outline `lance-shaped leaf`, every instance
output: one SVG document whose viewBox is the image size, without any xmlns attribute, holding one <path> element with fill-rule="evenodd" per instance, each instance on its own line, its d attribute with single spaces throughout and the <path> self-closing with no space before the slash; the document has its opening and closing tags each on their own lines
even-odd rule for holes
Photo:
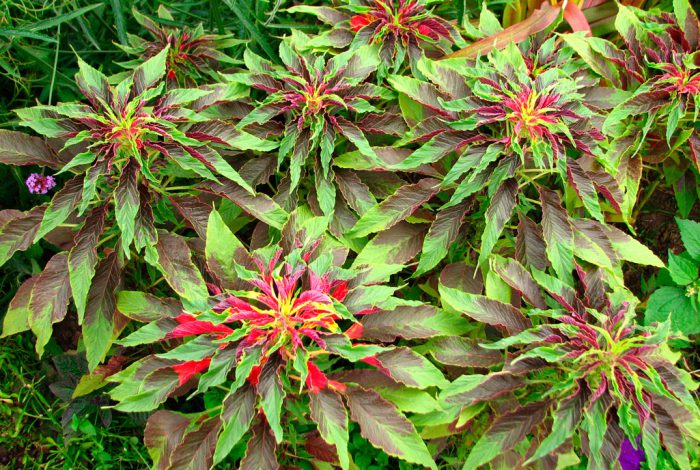
<svg viewBox="0 0 700 470">
<path fill-rule="evenodd" d="M 88 295 L 86 306 L 83 330 L 88 366 L 91 371 L 104 359 L 112 343 L 114 335 L 114 314 L 116 310 L 116 291 L 121 281 L 121 266 L 117 252 L 112 252 L 98 264 Z"/>
<path fill-rule="evenodd" d="M 438 192 L 440 183 L 437 179 L 425 178 L 418 183 L 401 187 L 391 196 L 365 213 L 347 235 L 354 238 L 361 237 L 390 228 L 410 215 L 431 198 Z"/>
<path fill-rule="evenodd" d="M 604 217 L 601 211 L 596 189 L 590 177 L 575 159 L 568 159 L 566 165 L 567 173 L 571 184 L 582 201 L 588 212 L 598 221 L 604 222 Z"/>
<path fill-rule="evenodd" d="M 432 306 L 424 305 L 420 306 L 400 306 L 390 311 L 380 311 L 363 317 L 361 321 L 362 327 L 362 338 L 371 339 L 389 343 L 394 342 L 397 337 L 408 339 L 430 338 L 436 336 L 450 334 L 464 334 L 468 329 L 468 322 L 459 315 L 439 310 Z"/>
<path fill-rule="evenodd" d="M 449 207 L 438 212 L 435 220 L 432 224 L 424 241 L 421 255 L 418 267 L 416 271 L 416 275 L 421 275 L 435 267 L 448 253 L 450 246 L 456 239 L 467 211 L 470 205 L 468 202 L 463 202 L 457 205 Z"/>
<path fill-rule="evenodd" d="M 159 231 L 159 239 L 155 247 L 146 249 L 146 258 L 149 263 L 158 267 L 168 283 L 173 289 L 178 294 L 193 307 L 203 311 L 208 305 L 208 290 L 200 272 L 192 261 L 190 251 L 185 239 L 177 235 L 164 231 Z"/>
<path fill-rule="evenodd" d="M 69 215 L 75 210 L 82 196 L 83 180 L 83 176 L 76 176 L 65 184 L 63 188 L 55 194 L 45 212 L 39 229 L 34 238 L 34 243 L 41 238 L 64 222 Z"/>
<path fill-rule="evenodd" d="M 361 216 L 371 209 L 376 205 L 376 199 L 372 194 L 368 186 L 364 184 L 354 171 L 336 171 L 336 182 L 340 191 L 350 207 Z"/>
<path fill-rule="evenodd" d="M 520 214 L 517 232 L 515 251 L 516 258 L 521 264 L 534 267 L 542 271 L 545 269 L 548 264 L 546 254 L 546 245 L 544 241 L 541 228 L 536 223 L 526 216 Z"/>
<path fill-rule="evenodd" d="M 159 470 L 165 470 L 170 468 L 170 463 L 175 449 L 182 439 L 187 429 L 191 423 L 191 419 L 180 414 L 164 410 L 159 410 L 149 417 L 144 432 L 144 442 L 153 461 L 154 467 Z"/>
<path fill-rule="evenodd" d="M 0 338 L 2 338 L 22 332 L 30 329 L 29 320 L 31 313 L 29 309 L 29 305 L 31 298 L 31 293 L 34 285 L 39 276 L 35 276 L 28 279 L 21 284 L 10 303 L 3 319 L 3 329 Z"/>
<path fill-rule="evenodd" d="M 389 402 L 381 397 L 377 392 L 354 387 L 349 387 L 346 393 L 346 397 L 353 421 L 359 424 L 361 434 L 374 446 L 392 456 L 433 469 L 437 467 L 424 442 L 419 436 L 411 422 L 407 419 Z"/>
<path fill-rule="evenodd" d="M 197 429 L 186 433 L 181 441 L 173 451 L 169 469 L 172 470 L 191 470 L 208 469 L 212 467 L 213 454 L 221 424 L 221 421 L 217 418 L 211 418 L 202 422 Z"/>
<path fill-rule="evenodd" d="M 35 207 L 25 213 L 9 209 L 4 211 L 0 211 L 0 267 L 9 260 L 16 251 L 21 251 L 25 250 L 31 246 L 40 227 L 46 209 L 45 205 Z"/>
<path fill-rule="evenodd" d="M 462 470 L 470 470 L 475 469 L 489 462 L 506 451 L 512 449 L 528 435 L 533 427 L 541 423 L 544 419 L 549 406 L 549 402 L 543 401 L 528 404 L 504 415 L 496 419 L 488 430 L 479 440 L 472 449 Z"/>
<path fill-rule="evenodd" d="M 87 218 L 83 226 L 76 236 L 75 243 L 68 256 L 68 265 L 74 302 L 77 310 L 79 323 L 82 324 L 86 306 L 88 294 L 95 272 L 95 267 L 98 261 L 97 246 L 98 241 L 103 231 L 107 206 L 97 207 Z"/>
<path fill-rule="evenodd" d="M 122 246 L 127 257 L 130 252 L 129 248 L 134 238 L 136 217 L 138 213 L 140 205 L 140 197 L 137 184 L 139 166 L 135 160 L 130 160 L 120 176 L 119 183 L 115 192 L 115 217 L 119 228 L 121 232 Z"/>
<path fill-rule="evenodd" d="M 560 278 L 569 285 L 573 284 L 572 272 L 574 268 L 574 235 L 566 210 L 562 207 L 560 197 L 556 192 L 540 187 L 539 191 L 542 204 L 542 225 L 547 255 L 555 271 Z"/>
<path fill-rule="evenodd" d="M 442 364 L 451 365 L 459 367 L 479 367 L 484 368 L 492 366 L 502 362 L 502 356 L 500 352 L 483 348 L 476 343 L 476 341 L 461 337 L 455 336 L 445 336 L 447 337 L 438 338 L 429 342 L 426 348 L 435 359 Z"/>
<path fill-rule="evenodd" d="M 531 276 L 520 263 L 512 259 L 507 259 L 499 257 L 494 257 L 492 261 L 492 266 L 496 273 L 512 288 L 516 290 L 533 306 L 540 309 L 546 309 L 547 307 L 539 287 Z"/>
<path fill-rule="evenodd" d="M 381 370 L 389 375 L 395 380 L 408 386 L 423 389 L 435 386 L 442 387 L 448 383 L 440 371 L 429 361 L 424 357 L 407 347 L 398 347 L 388 351 L 382 352 L 375 356 L 376 360 L 381 364 L 382 368 Z"/>
<path fill-rule="evenodd" d="M 507 372 L 499 372 L 487 375 L 463 375 L 459 377 L 448 386 L 444 387 L 440 396 L 440 400 L 450 404 L 457 404 L 468 406 L 482 401 L 493 400 L 502 395 L 524 386 L 525 382 L 522 378 Z"/>
<path fill-rule="evenodd" d="M 253 418 L 255 414 L 255 406 L 256 398 L 254 389 L 249 385 L 245 385 L 228 394 L 224 400 L 221 417 L 222 421 L 222 429 L 217 442 L 213 460 L 215 465 L 221 462 L 231 451 L 249 429 Z"/>
<path fill-rule="evenodd" d="M 347 412 L 340 396 L 336 393 L 327 389 L 323 389 L 316 393 L 309 394 L 310 415 L 311 419 L 317 424 L 319 433 L 325 441 L 335 447 L 342 470 L 347 470 L 349 466 L 348 441 L 349 441 L 348 420 Z"/>
<path fill-rule="evenodd" d="M 533 455 L 525 463 L 526 465 L 544 457 L 558 448 L 568 439 L 570 438 L 580 421 L 586 405 L 586 396 L 581 390 L 573 396 L 562 401 L 554 412 L 554 419 L 551 432 L 541 443 Z"/>
<path fill-rule="evenodd" d="M 182 306 L 177 300 L 169 298 L 160 298 L 142 292 L 122 290 L 117 294 L 117 308 L 119 312 L 129 318 L 142 322 L 149 322 L 167 318 L 174 318 L 178 316 L 182 313 Z"/>
<path fill-rule="evenodd" d="M 516 334 L 530 327 L 531 323 L 519 310 L 508 304 L 479 295 L 472 294 L 440 284 L 439 289 L 442 301 L 450 306 L 454 309 L 480 322 L 505 329 L 511 335 Z"/>
<path fill-rule="evenodd" d="M 37 338 L 36 345 L 36 350 L 39 356 L 43 355 L 44 347 L 51 337 L 52 329 L 52 324 L 63 320 L 67 312 L 67 307 L 71 292 L 68 272 L 67 257 L 66 253 L 59 253 L 51 258 L 40 275 L 36 279 L 32 288 L 31 297 L 29 304 L 30 315 L 28 323 Z"/>
<path fill-rule="evenodd" d="M 366 244 L 355 260 L 352 266 L 373 265 L 401 265 L 406 263 L 412 259 L 420 252 L 423 241 L 424 235 L 428 229 L 426 225 L 416 224 L 410 224 L 406 222 L 400 222 L 390 229 L 379 234 Z"/>
<path fill-rule="evenodd" d="M 37 165 L 49 167 L 58 170 L 65 164 L 60 160 L 43 139 L 19 132 L 4 130 L 0 130 L 0 163 L 11 165 Z"/>
<path fill-rule="evenodd" d="M 229 199 L 238 205 L 242 209 L 256 218 L 277 229 L 281 229 L 288 218 L 288 213 L 273 200 L 269 196 L 260 193 L 253 196 L 244 189 L 235 183 L 231 182 L 225 182 L 221 184 L 206 183 L 205 187 L 207 190 L 220 195 Z"/>
<path fill-rule="evenodd" d="M 231 287 L 235 281 L 237 277 L 235 268 L 236 264 L 243 264 L 248 255 L 247 251 L 239 239 L 235 236 L 224 222 L 219 213 L 215 209 L 210 213 L 207 228 L 207 232 L 205 250 L 206 261 L 209 268 L 226 287 Z"/>
<path fill-rule="evenodd" d="M 264 420 L 260 420 L 252 429 L 252 435 L 248 443 L 246 453 L 240 464 L 240 470 L 278 470 L 280 467 L 276 455 L 276 451 L 277 445 L 275 441 L 274 436 L 268 424 Z"/>
<path fill-rule="evenodd" d="M 282 442 L 283 436 L 283 431 L 281 423 L 281 416 L 282 406 L 285 395 L 284 391 L 278 377 L 278 368 L 281 367 L 279 356 L 274 356 L 265 363 L 260 373 L 257 391 L 261 398 L 261 406 L 277 442 Z"/>
<path fill-rule="evenodd" d="M 478 264 L 481 266 L 485 263 L 497 242 L 517 203 L 518 183 L 513 179 L 508 179 L 502 183 L 495 193 L 486 213 L 486 225 L 481 238 L 481 250 L 479 256 Z"/>
</svg>

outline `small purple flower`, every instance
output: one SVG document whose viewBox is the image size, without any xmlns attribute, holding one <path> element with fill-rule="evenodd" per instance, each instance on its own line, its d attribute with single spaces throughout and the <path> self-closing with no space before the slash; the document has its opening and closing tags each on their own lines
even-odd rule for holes
<svg viewBox="0 0 700 470">
<path fill-rule="evenodd" d="M 44 176 L 37 173 L 33 173 L 26 179 L 26 185 L 30 193 L 37 194 L 46 194 L 52 189 L 56 186 L 56 182 L 53 176 Z"/>
<path fill-rule="evenodd" d="M 645 461 L 645 453 L 641 446 L 641 438 L 637 436 L 636 443 L 637 448 L 635 449 L 630 441 L 625 437 L 622 443 L 619 460 L 622 470 L 639 470 L 641 467 L 641 462 Z"/>
</svg>

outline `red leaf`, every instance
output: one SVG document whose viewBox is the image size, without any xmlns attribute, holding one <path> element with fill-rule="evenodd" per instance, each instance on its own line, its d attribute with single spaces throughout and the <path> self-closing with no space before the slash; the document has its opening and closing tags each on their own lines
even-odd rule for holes
<svg viewBox="0 0 700 470">
<path fill-rule="evenodd" d="M 199 361 L 188 361 L 178 365 L 172 367 L 174 371 L 178 374 L 180 386 L 187 382 L 191 378 L 198 373 L 208 368 L 212 358 L 206 358 Z"/>
<path fill-rule="evenodd" d="M 315 394 L 319 393 L 322 389 L 326 388 L 328 384 L 328 379 L 324 373 L 312 362 L 308 360 L 307 364 L 308 370 L 308 374 L 306 380 L 306 384 L 310 391 Z"/>
</svg>

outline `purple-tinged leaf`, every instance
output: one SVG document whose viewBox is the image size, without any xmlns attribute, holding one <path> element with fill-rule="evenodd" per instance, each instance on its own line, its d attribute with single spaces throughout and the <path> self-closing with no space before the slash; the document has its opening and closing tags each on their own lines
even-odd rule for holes
<svg viewBox="0 0 700 470">
<path fill-rule="evenodd" d="M 509 373 L 498 372 L 487 375 L 463 375 L 459 377 L 450 384 L 442 389 L 440 400 L 450 404 L 459 404 L 465 406 L 470 406 L 477 403 L 485 401 L 493 400 L 505 394 L 525 386 L 524 379 Z"/>
<path fill-rule="evenodd" d="M 350 207 L 361 216 L 376 205 L 376 200 L 367 186 L 361 180 L 355 172 L 344 170 L 336 171 L 336 182 L 340 191 Z"/>
<path fill-rule="evenodd" d="M 513 448 L 523 440 L 531 432 L 532 428 L 542 423 L 551 404 L 547 400 L 528 404 L 497 418 L 488 430 L 473 447 L 464 465 L 464 470 L 473 470 L 489 462 L 502 453 Z"/>
<path fill-rule="evenodd" d="M 422 389 L 433 387 L 443 387 L 448 383 L 440 371 L 429 361 L 424 357 L 407 347 L 398 347 L 388 351 L 379 353 L 375 357 L 378 362 L 382 365 L 382 371 L 386 373 L 395 380 L 407 386 Z"/>
<path fill-rule="evenodd" d="M 502 183 L 496 191 L 486 212 L 486 225 L 481 238 L 481 249 L 478 262 L 479 266 L 483 266 L 490 255 L 506 224 L 511 217 L 514 209 L 517 204 L 518 183 L 513 179 L 508 179 Z"/>
<path fill-rule="evenodd" d="M 359 424 L 361 434 L 374 446 L 392 456 L 433 469 L 437 467 L 425 444 L 419 436 L 411 422 L 407 419 L 389 402 L 383 398 L 376 392 L 355 387 L 350 387 L 346 393 L 346 397 L 353 421 Z"/>
<path fill-rule="evenodd" d="M 121 232 L 122 247 L 127 258 L 130 252 L 130 246 L 134 238 L 135 230 L 135 220 L 139 210 L 140 204 L 140 197 L 137 184 L 137 180 L 140 168 L 137 162 L 133 159 L 128 162 L 121 175 L 114 194 L 115 206 L 115 218 L 118 226 Z"/>
<path fill-rule="evenodd" d="M 181 197 L 169 197 L 170 201 L 173 205 L 182 215 L 190 227 L 192 227 L 201 239 L 206 240 L 207 225 L 210 213 L 212 210 L 212 204 L 204 201 L 201 197 L 187 196 Z"/>
<path fill-rule="evenodd" d="M 366 212 L 347 235 L 354 238 L 362 237 L 372 233 L 379 232 L 392 227 L 416 211 L 421 205 L 429 200 L 438 192 L 440 183 L 437 179 L 425 178 L 418 183 L 405 186 L 397 190 L 396 193 Z"/>
<path fill-rule="evenodd" d="M 463 202 L 459 204 L 442 210 L 438 213 L 425 238 L 419 264 L 416 271 L 416 275 L 424 274 L 435 267 L 448 253 L 450 246 L 456 239 L 463 222 L 465 216 L 471 205 L 469 202 Z"/>
<path fill-rule="evenodd" d="M 133 87 L 132 94 L 135 96 L 141 95 L 146 90 L 155 86 L 158 82 L 162 80 L 165 75 L 166 69 L 166 62 L 169 52 L 169 47 L 166 47 L 157 54 L 144 62 L 134 70 L 133 79 Z"/>
<path fill-rule="evenodd" d="M 555 451 L 567 440 L 572 436 L 578 426 L 581 419 L 583 411 L 586 406 L 586 394 L 581 389 L 578 392 L 560 402 L 553 414 L 554 418 L 551 431 L 547 437 L 543 439 L 535 452 L 528 460 L 525 464 L 530 464 L 535 461 L 543 458 Z"/>
<path fill-rule="evenodd" d="M 98 261 L 97 245 L 104 228 L 107 205 L 93 209 L 86 219 L 83 226 L 75 237 L 75 243 L 68 256 L 68 266 L 73 297 L 77 312 L 79 323 L 82 324 L 91 283 L 95 273 L 95 267 Z"/>
<path fill-rule="evenodd" d="M 281 414 L 285 393 L 280 382 L 278 375 L 278 370 L 282 365 L 279 355 L 275 355 L 267 361 L 261 370 L 257 387 L 257 392 L 261 399 L 261 407 L 278 443 L 282 442 L 283 436 L 283 431 L 281 423 Z"/>
<path fill-rule="evenodd" d="M 447 287 L 441 284 L 439 290 L 443 302 L 459 312 L 464 314 L 477 321 L 501 328 L 505 329 L 509 335 L 513 335 L 523 331 L 532 326 L 529 320 L 519 310 L 508 304 L 479 295 L 470 294 L 460 290 Z"/>
<path fill-rule="evenodd" d="M 405 264 L 416 256 L 421 250 L 424 235 L 428 228 L 425 224 L 410 224 L 406 222 L 400 222 L 390 229 L 379 234 L 366 244 L 353 263 L 354 267 L 365 265 L 371 266 L 379 264 L 396 265 L 400 265 Z"/>
<path fill-rule="evenodd" d="M 139 185 L 139 200 L 140 204 L 135 223 L 135 247 L 139 250 L 148 246 L 154 245 L 157 241 L 157 232 L 155 226 L 155 222 L 152 205 L 153 205 L 152 196 L 149 192 L 148 187 L 143 183 Z"/>
<path fill-rule="evenodd" d="M 492 266 L 495 271 L 500 277 L 504 281 L 512 288 L 518 291 L 531 306 L 541 309 L 546 309 L 547 307 L 539 287 L 531 276 L 520 263 L 512 259 L 506 259 L 498 257 L 492 259 Z"/>
<path fill-rule="evenodd" d="M 38 232 L 47 206 L 37 206 L 24 213 L 10 209 L 4 211 L 0 211 L 0 267 L 9 260 L 16 251 L 23 251 L 30 247 L 33 243 L 36 234 Z"/>
<path fill-rule="evenodd" d="M 192 261 L 190 249 L 183 237 L 164 231 L 159 231 L 158 243 L 154 246 L 146 249 L 146 259 L 150 264 L 159 268 L 168 283 L 183 300 L 191 306 L 199 310 L 204 310 L 208 308 L 208 301 L 209 293 L 201 274 Z"/>
<path fill-rule="evenodd" d="M 226 182 L 222 184 L 205 183 L 204 188 L 208 191 L 223 196 L 232 201 L 242 209 L 256 218 L 277 229 L 281 229 L 288 217 L 288 213 L 267 195 L 263 194 L 250 195 L 245 189 L 232 182 Z"/>
<path fill-rule="evenodd" d="M 233 448 L 241 439 L 250 427 L 252 420 L 255 415 L 255 410 L 256 398 L 254 389 L 247 384 L 242 387 L 232 391 L 226 397 L 223 402 L 223 407 L 221 416 L 222 422 L 222 429 L 217 442 L 213 462 L 215 465 L 220 463 L 230 452 Z"/>
<path fill-rule="evenodd" d="M 93 371 L 105 357 L 112 344 L 115 334 L 116 291 L 121 283 L 121 264 L 117 252 L 112 252 L 98 264 L 88 294 L 83 325 L 83 333 L 89 370 Z"/>
<path fill-rule="evenodd" d="M 77 206 L 82 197 L 83 180 L 83 176 L 76 176 L 66 183 L 63 188 L 54 195 L 44 214 L 40 227 L 34 238 L 34 242 L 36 242 L 64 222 Z"/>
<path fill-rule="evenodd" d="M 237 237 L 230 230 L 216 210 L 212 210 L 209 217 L 205 248 L 205 255 L 208 269 L 222 282 L 222 287 L 231 288 L 235 285 L 235 282 L 238 277 L 236 273 L 236 264 L 246 266 L 250 258 L 246 249 Z"/>
<path fill-rule="evenodd" d="M 347 470 L 349 466 L 348 441 L 349 443 L 348 419 L 347 412 L 340 396 L 332 390 L 323 389 L 316 393 L 309 394 L 310 417 L 317 425 L 319 433 L 326 442 L 334 446 L 336 450 L 341 468 Z"/>
<path fill-rule="evenodd" d="M 442 364 L 460 367 L 470 367 L 487 368 L 498 364 L 504 361 L 502 355 L 499 351 L 483 348 L 476 343 L 476 341 L 457 336 L 447 336 L 430 341 L 428 344 L 427 349 L 434 358 Z"/>
<path fill-rule="evenodd" d="M 597 221 L 604 222 L 604 217 L 601 211 L 596 189 L 590 177 L 583 168 L 579 165 L 577 161 L 573 159 L 568 159 L 566 164 L 568 177 L 571 184 L 587 210 Z"/>
<path fill-rule="evenodd" d="M 48 167 L 57 170 L 61 169 L 64 164 L 56 155 L 42 138 L 32 136 L 19 132 L 4 130 L 0 130 L 0 163 L 11 165 L 36 165 Z"/>
<path fill-rule="evenodd" d="M 169 470 L 206 470 L 212 468 L 213 462 L 213 455 L 221 425 L 221 421 L 217 418 L 209 418 L 194 430 L 187 432 L 172 453 Z"/>
<path fill-rule="evenodd" d="M 22 283 L 18 289 L 10 303 L 3 319 L 3 325 L 2 334 L 0 334 L 0 338 L 2 338 L 22 332 L 30 329 L 29 320 L 31 313 L 29 306 L 33 287 L 39 276 L 33 276 Z"/>
<path fill-rule="evenodd" d="M 159 410 L 149 417 L 144 432 L 144 442 L 153 461 L 154 468 L 158 470 L 165 470 L 170 468 L 170 463 L 175 449 L 182 439 L 191 422 L 190 418 L 180 414 L 164 410 Z"/>
<path fill-rule="evenodd" d="M 515 253 L 517 261 L 526 266 L 532 266 L 542 271 L 547 267 L 546 247 L 540 227 L 533 221 L 525 215 L 519 215 L 518 233 L 516 239 Z"/>
<path fill-rule="evenodd" d="M 71 292 L 68 272 L 67 257 L 66 253 L 59 253 L 51 258 L 40 275 L 37 276 L 32 289 L 29 305 L 30 315 L 28 323 L 37 338 L 36 345 L 36 350 L 39 356 L 43 355 L 44 347 L 48 342 L 52 333 L 52 324 L 59 322 L 65 317 Z"/>
<path fill-rule="evenodd" d="M 127 317 L 145 323 L 170 318 L 174 318 L 183 313 L 182 305 L 177 300 L 166 297 L 162 298 L 141 292 L 137 291 L 129 291 L 123 290 L 118 293 L 117 298 L 117 308 L 120 313 Z"/>
<path fill-rule="evenodd" d="M 562 207 L 560 197 L 556 192 L 540 187 L 539 191 L 542 204 L 542 224 L 547 256 L 559 278 L 569 285 L 573 285 L 573 279 L 572 272 L 574 268 L 574 235 L 566 210 Z"/>
<path fill-rule="evenodd" d="M 444 286 L 461 290 L 468 293 L 475 294 L 481 294 L 484 288 L 482 276 L 477 267 L 468 266 L 465 262 L 450 263 L 442 269 L 439 278 L 439 282 Z"/>
<path fill-rule="evenodd" d="M 246 454 L 240 463 L 240 470 L 279 470 L 280 466 L 277 460 L 276 453 L 276 442 L 269 426 L 262 418 L 252 429 L 252 436 L 248 442 Z"/>
<path fill-rule="evenodd" d="M 421 306 L 400 306 L 391 311 L 381 311 L 364 316 L 361 321 L 362 327 L 362 338 L 390 343 L 395 341 L 397 337 L 405 339 L 420 339 L 449 334 L 464 334 L 468 328 L 466 320 L 454 314 L 439 310 L 432 306 L 423 305 Z"/>
<path fill-rule="evenodd" d="M 291 13 L 305 13 L 315 15 L 318 19 L 327 24 L 334 26 L 350 19 L 349 15 L 343 11 L 331 7 L 323 6 L 296 5 L 289 8 L 287 11 Z"/>
<path fill-rule="evenodd" d="M 261 184 L 266 184 L 273 175 L 274 175 L 277 168 L 277 160 L 275 156 L 269 154 L 267 155 L 261 155 L 246 162 L 239 171 L 240 176 L 253 188 Z"/>
</svg>

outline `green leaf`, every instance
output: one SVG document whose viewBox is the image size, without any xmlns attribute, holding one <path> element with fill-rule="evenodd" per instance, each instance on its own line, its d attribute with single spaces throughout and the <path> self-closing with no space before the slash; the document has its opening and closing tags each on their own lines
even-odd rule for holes
<svg viewBox="0 0 700 470">
<path fill-rule="evenodd" d="M 549 408 L 549 401 L 531 403 L 505 414 L 497 418 L 486 433 L 479 439 L 472 449 L 462 470 L 473 470 L 489 462 L 499 455 L 513 448 L 527 437 L 533 427 L 541 423 L 544 419 Z"/>
<path fill-rule="evenodd" d="M 261 398 L 261 406 L 278 444 L 283 440 L 283 431 L 281 423 L 281 418 L 282 406 L 285 395 L 284 391 L 278 377 L 278 368 L 282 366 L 279 360 L 279 356 L 275 355 L 267 361 L 261 370 L 257 387 L 257 391 Z"/>
<path fill-rule="evenodd" d="M 354 387 L 350 387 L 346 393 L 346 397 L 353 421 L 359 424 L 361 434 L 374 446 L 392 456 L 433 469 L 438 469 L 424 442 L 419 436 L 411 422 L 407 419 L 389 402 L 383 398 L 376 392 Z"/>
<path fill-rule="evenodd" d="M 668 262 L 668 270 L 673 281 L 680 286 L 685 286 L 694 282 L 698 279 L 698 264 L 691 259 L 686 254 L 676 255 L 671 251 L 669 249 Z"/>
<path fill-rule="evenodd" d="M 237 279 L 235 264 L 240 263 L 243 255 L 247 255 L 246 249 L 236 236 L 230 230 L 223 220 L 220 214 L 216 210 L 212 210 L 209 216 L 207 227 L 207 232 L 205 250 L 205 255 L 208 267 L 223 281 L 230 285 Z"/>
<path fill-rule="evenodd" d="M 140 199 L 137 182 L 139 167 L 135 160 L 131 159 L 121 174 L 114 196 L 115 204 L 115 217 L 119 228 L 121 232 L 122 248 L 125 256 L 129 257 L 131 244 L 134 238 L 136 217 L 139 211 Z"/>
<path fill-rule="evenodd" d="M 211 191 L 227 198 L 234 202 L 243 210 L 274 228 L 281 229 L 289 217 L 288 213 L 267 195 L 259 193 L 254 196 L 250 194 L 243 188 L 232 182 L 225 182 L 222 184 L 207 184 Z"/>
<path fill-rule="evenodd" d="M 680 230 L 681 238 L 686 249 L 694 259 L 700 261 L 700 223 L 695 221 L 676 218 L 676 221 Z"/>
<path fill-rule="evenodd" d="M 226 397 L 223 402 L 223 407 L 221 416 L 222 420 L 222 430 L 218 438 L 214 454 L 214 465 L 218 464 L 227 456 L 248 430 L 255 415 L 255 410 L 256 398 L 254 389 L 250 385 L 246 385 L 241 388 L 231 391 Z"/>
<path fill-rule="evenodd" d="M 29 320 L 31 313 L 29 306 L 31 298 L 31 293 L 34 285 L 37 280 L 38 276 L 34 276 L 24 281 L 18 289 L 10 303 L 3 319 L 3 325 L 2 334 L 0 334 L 0 338 L 2 338 L 22 332 L 30 329 Z"/>
<path fill-rule="evenodd" d="M 67 257 L 66 253 L 59 253 L 51 258 L 44 268 L 41 274 L 37 276 L 31 291 L 31 298 L 29 304 L 29 310 L 31 314 L 28 320 L 29 326 L 36 336 L 36 352 L 40 357 L 52 334 L 52 324 L 59 322 L 64 319 L 67 312 L 67 307 L 70 295 L 70 284 L 68 274 Z"/>
<path fill-rule="evenodd" d="M 164 231 L 159 231 L 158 242 L 155 247 L 146 249 L 146 260 L 159 269 L 168 283 L 179 296 L 185 301 L 185 305 L 200 311 L 208 309 L 208 301 L 209 293 L 201 274 L 192 261 L 189 247 L 183 237 Z"/>
<path fill-rule="evenodd" d="M 601 211 L 599 202 L 597 192 L 592 180 L 583 168 L 579 165 L 577 161 L 573 159 L 568 159 L 566 164 L 569 181 L 589 213 L 597 220 L 602 223 L 604 222 L 604 217 Z"/>
<path fill-rule="evenodd" d="M 508 179 L 502 183 L 496 191 L 486 212 L 486 225 L 481 238 L 481 250 L 479 256 L 478 264 L 481 266 L 487 261 L 502 232 L 506 224 L 511 217 L 514 209 L 517 204 L 518 183 L 513 179 Z"/>
<path fill-rule="evenodd" d="M 125 290 L 118 293 L 117 298 L 117 308 L 120 313 L 132 319 L 143 322 L 149 322 L 167 318 L 174 318 L 182 313 L 182 307 L 176 300 L 169 298 L 159 298 L 143 292 Z"/>
<path fill-rule="evenodd" d="M 432 269 L 448 254 L 450 246 L 457 238 L 465 216 L 469 208 L 470 204 L 464 202 L 457 205 L 439 211 L 427 234 L 424 241 L 419 264 L 416 270 L 416 276 L 422 275 Z"/>
<path fill-rule="evenodd" d="M 37 206 L 24 213 L 9 209 L 4 211 L 0 211 L 0 266 L 7 262 L 16 251 L 27 250 L 33 243 L 35 236 L 39 229 L 46 209 L 45 205 Z"/>
<path fill-rule="evenodd" d="M 510 335 L 516 334 L 529 328 L 531 325 L 530 321 L 517 309 L 511 305 L 479 295 L 472 294 L 440 284 L 439 289 L 442 302 L 450 306 L 455 310 L 465 314 L 475 320 L 494 326 L 505 328 Z"/>
<path fill-rule="evenodd" d="M 685 334 L 694 334 L 700 332 L 700 314 L 689 297 L 686 296 L 686 291 L 684 288 L 665 286 L 654 291 L 647 301 L 647 306 L 644 318 L 645 325 L 648 325 L 654 322 L 665 322 L 670 316 L 672 328 Z"/>
<path fill-rule="evenodd" d="M 348 450 L 349 435 L 348 426 L 348 417 L 342 400 L 338 394 L 328 389 L 323 389 L 316 393 L 309 394 L 310 415 L 311 419 L 317 424 L 319 433 L 324 440 L 335 447 L 337 453 L 342 470 L 348 470 L 350 466 L 350 462 Z"/>
<path fill-rule="evenodd" d="M 93 371 L 106 356 L 115 336 L 114 314 L 116 310 L 116 291 L 121 281 L 121 266 L 117 252 L 113 252 L 98 264 L 93 281 L 88 294 L 83 329 L 83 333 L 89 370 Z"/>
<path fill-rule="evenodd" d="M 586 406 L 584 394 L 580 391 L 572 397 L 566 399 L 561 402 L 554 413 L 554 419 L 551 431 L 541 443 L 533 455 L 524 463 L 527 465 L 542 458 L 558 449 L 566 440 L 570 438 L 578 426 L 582 417 L 582 413 Z"/>
<path fill-rule="evenodd" d="M 456 335 L 466 333 L 469 328 L 468 321 L 457 314 L 439 310 L 432 306 L 424 305 L 420 306 L 400 306 L 391 311 L 380 311 L 363 317 L 361 321 L 362 325 L 362 338 L 376 340 L 388 343 L 394 342 L 397 337 L 405 339 L 420 339 L 449 334 Z"/>
<path fill-rule="evenodd" d="M 70 283 L 77 312 L 79 324 L 82 324 L 85 312 L 89 290 L 95 273 L 95 267 L 98 261 L 97 246 L 100 237 L 103 231 L 106 214 L 106 206 L 95 209 L 86 219 L 84 225 L 75 237 L 75 243 L 68 254 L 68 266 L 70 278 Z"/>
<path fill-rule="evenodd" d="M 347 236 L 355 238 L 361 237 L 390 228 L 414 212 L 438 192 L 440 183 L 437 179 L 425 178 L 417 183 L 401 187 L 393 194 L 364 214 L 347 234 Z"/>
<path fill-rule="evenodd" d="M 398 347 L 387 351 L 379 353 L 375 357 L 382 365 L 386 373 L 395 380 L 408 386 L 423 389 L 431 387 L 444 387 L 448 383 L 440 371 L 429 361 L 424 357 L 407 347 Z"/>
<path fill-rule="evenodd" d="M 133 77 L 133 89 L 132 94 L 135 96 L 141 95 L 143 92 L 152 87 L 162 80 L 166 72 L 166 62 L 170 51 L 168 45 L 157 54 L 144 62 L 134 70 Z"/>
<path fill-rule="evenodd" d="M 573 230 L 569 221 L 568 215 L 562 206 L 560 197 L 556 192 L 540 187 L 539 191 L 542 204 L 542 225 L 547 255 L 553 267 L 559 278 L 569 285 L 573 285 L 574 254 L 574 237 Z"/>
</svg>

